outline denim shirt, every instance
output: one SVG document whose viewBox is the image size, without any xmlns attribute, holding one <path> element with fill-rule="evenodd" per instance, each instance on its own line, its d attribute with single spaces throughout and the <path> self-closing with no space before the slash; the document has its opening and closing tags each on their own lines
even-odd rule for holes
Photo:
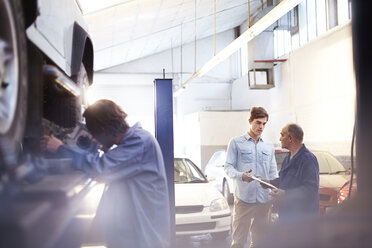
<svg viewBox="0 0 372 248">
<path fill-rule="evenodd" d="M 268 193 L 270 189 L 263 189 L 257 181 L 252 181 L 249 183 L 242 180 L 242 174 L 252 168 L 251 174 L 264 178 L 273 179 L 278 177 L 277 167 L 275 157 L 275 152 L 272 143 L 264 141 L 261 137 L 257 142 L 247 134 L 242 136 L 234 138 L 229 143 L 225 165 L 225 171 L 227 175 L 233 179 L 234 185 L 234 195 L 244 202 L 251 203 L 266 203 L 269 199 Z"/>
</svg>

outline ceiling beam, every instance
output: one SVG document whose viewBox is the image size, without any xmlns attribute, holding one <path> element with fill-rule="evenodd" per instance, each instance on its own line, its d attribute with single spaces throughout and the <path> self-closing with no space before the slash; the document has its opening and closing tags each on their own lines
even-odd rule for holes
<svg viewBox="0 0 372 248">
<path fill-rule="evenodd" d="M 268 13 L 253 25 L 241 35 L 233 41 L 210 60 L 205 64 L 188 79 L 178 88 L 174 92 L 174 97 L 176 97 L 182 93 L 186 88 L 189 83 L 196 78 L 202 76 L 221 62 L 227 58 L 258 35 L 291 10 L 304 0 L 284 0 L 281 2 Z"/>
</svg>

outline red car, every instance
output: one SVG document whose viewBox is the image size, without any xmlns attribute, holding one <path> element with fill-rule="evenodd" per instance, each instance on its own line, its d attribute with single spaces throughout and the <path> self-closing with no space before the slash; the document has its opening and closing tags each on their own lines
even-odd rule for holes
<svg viewBox="0 0 372 248">
<path fill-rule="evenodd" d="M 313 150 L 314 155 L 316 156 L 319 164 L 319 204 L 320 212 L 324 214 L 327 210 L 337 206 L 337 195 L 341 188 L 350 178 L 350 173 L 348 169 L 336 158 L 330 153 L 326 151 L 317 151 Z M 278 150 L 275 155 L 277 162 L 279 170 L 284 159 L 289 152 L 285 150 Z"/>
<path fill-rule="evenodd" d="M 350 180 L 345 183 L 341 188 L 337 194 L 337 204 L 341 204 L 343 201 L 348 199 L 349 198 L 353 197 L 357 192 L 357 181 L 355 176 L 353 179 L 351 190 L 351 192 L 349 195 L 350 189 Z"/>
</svg>

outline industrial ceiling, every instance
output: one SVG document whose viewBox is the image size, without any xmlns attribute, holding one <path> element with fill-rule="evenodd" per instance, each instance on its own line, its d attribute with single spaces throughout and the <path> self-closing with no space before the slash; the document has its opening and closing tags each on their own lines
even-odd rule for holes
<svg viewBox="0 0 372 248">
<path fill-rule="evenodd" d="M 175 47 L 218 33 L 237 27 L 247 20 L 249 10 L 251 18 L 255 16 L 266 2 L 266 0 L 155 0 L 114 0 L 98 1 L 94 6 L 92 0 L 80 0 L 79 3 L 82 8 L 86 20 L 89 26 L 89 31 L 94 43 L 95 57 L 95 70 L 98 71 L 154 54 Z"/>
</svg>

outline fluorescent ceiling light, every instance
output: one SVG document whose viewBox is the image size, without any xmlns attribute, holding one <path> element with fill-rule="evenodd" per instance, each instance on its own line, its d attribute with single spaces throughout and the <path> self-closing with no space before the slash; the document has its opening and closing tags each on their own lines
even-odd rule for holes
<svg viewBox="0 0 372 248">
<path fill-rule="evenodd" d="M 192 80 L 205 74 L 219 63 L 227 58 L 258 35 L 291 10 L 304 0 L 283 0 L 274 8 L 256 23 L 221 51 L 205 64 L 187 80 L 175 91 L 174 96 L 178 96 Z"/>
<path fill-rule="evenodd" d="M 133 0 L 77 0 L 78 4 L 80 7 L 83 13 L 84 14 L 88 14 L 99 11 L 119 5 L 130 2 L 135 1 Z"/>
</svg>

